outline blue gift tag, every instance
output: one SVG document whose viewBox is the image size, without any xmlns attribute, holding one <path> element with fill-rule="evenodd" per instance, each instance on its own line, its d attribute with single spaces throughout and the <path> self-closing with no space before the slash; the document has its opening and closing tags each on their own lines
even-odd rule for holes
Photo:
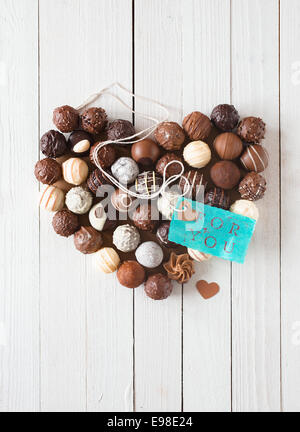
<svg viewBox="0 0 300 432">
<path fill-rule="evenodd" d="M 182 197 L 180 197 L 177 202 L 171 223 L 168 236 L 169 240 L 187 247 L 232 261 L 243 263 L 245 258 L 248 247 L 255 228 L 256 222 L 255 220 L 235 213 L 214 207 Z"/>
</svg>

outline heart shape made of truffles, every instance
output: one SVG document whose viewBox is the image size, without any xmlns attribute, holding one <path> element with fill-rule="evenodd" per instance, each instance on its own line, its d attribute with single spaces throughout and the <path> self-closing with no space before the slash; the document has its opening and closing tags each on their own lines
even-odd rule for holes
<svg viewBox="0 0 300 432">
<path fill-rule="evenodd" d="M 198 218 L 199 213 L 195 210 L 192 209 L 191 203 L 187 201 L 183 201 L 180 205 L 178 209 L 179 213 L 178 218 L 180 220 L 189 222 L 194 221 Z"/>
<path fill-rule="evenodd" d="M 210 283 L 204 280 L 200 280 L 196 283 L 196 287 L 198 291 L 204 299 L 208 299 L 214 296 L 219 292 L 220 288 L 218 284 L 214 282 Z"/>
</svg>

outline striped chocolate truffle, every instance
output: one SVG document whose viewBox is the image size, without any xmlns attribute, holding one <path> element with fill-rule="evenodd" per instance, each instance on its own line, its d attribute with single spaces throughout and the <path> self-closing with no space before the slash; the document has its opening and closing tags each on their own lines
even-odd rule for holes
<svg viewBox="0 0 300 432">
<path fill-rule="evenodd" d="M 137 193 L 144 195 L 150 195 L 158 191 L 160 188 L 163 182 L 162 178 L 153 171 L 145 171 L 147 172 L 140 173 L 137 177 L 135 181 L 135 188 Z"/>
<path fill-rule="evenodd" d="M 109 247 L 106 247 L 101 249 L 95 253 L 96 263 L 98 267 L 102 272 L 107 274 L 115 272 L 118 268 L 119 267 L 120 259 L 118 254 L 114 249 Z"/>
<path fill-rule="evenodd" d="M 47 186 L 42 192 L 40 198 L 40 207 L 48 211 L 53 212 L 61 210 L 64 206 L 65 199 L 65 195 L 63 191 L 60 189 L 54 186 Z"/>
<path fill-rule="evenodd" d="M 83 183 L 86 179 L 88 175 L 88 166 L 85 161 L 79 158 L 71 158 L 67 160 L 62 164 L 63 176 L 64 180 L 68 183 L 75 185 L 79 185 Z"/>
<path fill-rule="evenodd" d="M 207 253 L 201 252 L 201 251 L 189 248 L 187 250 L 190 257 L 196 261 L 201 262 L 206 261 L 212 258 L 212 255 Z"/>
<path fill-rule="evenodd" d="M 268 166 L 269 156 L 267 150 L 262 146 L 258 144 L 254 144 L 247 147 L 240 159 L 241 162 L 245 169 L 249 171 L 261 172 L 265 170 Z"/>
<path fill-rule="evenodd" d="M 197 196 L 201 190 L 201 186 L 203 186 L 203 194 L 206 187 L 207 183 L 202 173 L 198 171 L 194 170 L 185 171 L 180 180 L 179 185 L 179 186 L 184 194 L 185 192 L 185 197 L 190 197 L 194 199 L 196 199 Z"/>
</svg>

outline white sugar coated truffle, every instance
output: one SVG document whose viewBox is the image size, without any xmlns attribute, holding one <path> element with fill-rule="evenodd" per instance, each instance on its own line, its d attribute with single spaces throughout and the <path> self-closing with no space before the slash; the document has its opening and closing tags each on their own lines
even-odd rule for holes
<svg viewBox="0 0 300 432">
<path fill-rule="evenodd" d="M 166 219 L 171 220 L 175 209 L 177 201 L 180 195 L 178 193 L 172 192 L 164 192 L 164 194 L 158 198 L 157 202 L 157 206 L 159 211 Z"/>
<path fill-rule="evenodd" d="M 191 166 L 195 168 L 200 168 L 204 167 L 210 162 L 211 158 L 211 151 L 209 147 L 205 142 L 201 141 L 194 141 L 190 143 L 184 148 L 183 154 L 184 160 Z"/>
<path fill-rule="evenodd" d="M 107 215 L 103 206 L 102 203 L 97 203 L 90 209 L 89 214 L 89 220 L 93 228 L 99 231 L 102 231 L 107 220 Z"/>
<path fill-rule="evenodd" d="M 70 211 L 71 211 L 76 214 L 83 214 L 87 212 L 90 208 L 91 207 L 93 198 L 90 192 L 81 187 L 73 187 L 66 195 L 66 205 Z"/>
<path fill-rule="evenodd" d="M 101 249 L 94 254 L 97 266 L 102 272 L 107 274 L 115 272 L 118 268 L 120 261 L 120 259 L 118 253 L 112 248 L 106 247 Z"/>
<path fill-rule="evenodd" d="M 137 248 L 135 255 L 137 260 L 142 266 L 149 268 L 154 268 L 158 267 L 161 263 L 163 259 L 163 252 L 161 247 L 156 243 L 152 241 L 148 241 L 143 243 Z"/>
<path fill-rule="evenodd" d="M 111 171 L 113 175 L 120 183 L 124 184 L 128 184 L 133 183 L 139 173 L 139 169 L 137 164 L 132 158 L 128 157 L 122 157 L 118 159 L 117 159 L 111 167 Z"/>
<path fill-rule="evenodd" d="M 187 250 L 190 257 L 196 261 L 201 262 L 206 261 L 212 258 L 212 255 L 207 253 L 202 252 L 194 249 L 188 248 Z"/>
<path fill-rule="evenodd" d="M 124 224 L 126 225 L 121 225 L 116 228 L 113 234 L 113 243 L 117 248 L 118 249 L 123 252 L 129 252 L 135 250 L 140 242 L 140 235 L 137 229 L 129 224 Z"/>
<path fill-rule="evenodd" d="M 251 201 L 247 200 L 237 200 L 231 205 L 230 210 L 232 212 L 257 220 L 259 217 L 259 213 L 258 209 L 255 204 Z"/>
</svg>

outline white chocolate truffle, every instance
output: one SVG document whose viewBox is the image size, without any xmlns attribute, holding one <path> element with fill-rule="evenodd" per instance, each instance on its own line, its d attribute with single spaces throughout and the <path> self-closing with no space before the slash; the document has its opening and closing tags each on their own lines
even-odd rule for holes
<svg viewBox="0 0 300 432">
<path fill-rule="evenodd" d="M 166 219 L 171 220 L 175 209 L 176 207 L 177 201 L 180 195 L 178 193 L 172 192 L 164 192 L 164 194 L 159 197 L 157 201 L 157 206 L 159 211 Z"/>
<path fill-rule="evenodd" d="M 83 183 L 87 178 L 88 174 L 88 166 L 85 161 L 79 158 L 70 158 L 63 163 L 62 166 L 63 177 L 66 182 L 75 185 L 79 185 Z"/>
<path fill-rule="evenodd" d="M 122 157 L 118 159 L 117 159 L 111 167 L 111 171 L 113 175 L 120 183 L 124 184 L 128 184 L 133 183 L 139 173 L 139 169 L 137 164 L 132 158 L 126 157 Z"/>
<path fill-rule="evenodd" d="M 140 242 L 140 235 L 137 229 L 134 227 L 128 224 L 124 225 L 121 225 L 116 228 L 113 234 L 113 243 L 117 248 L 118 249 L 123 252 L 129 252 L 135 250 Z"/>
<path fill-rule="evenodd" d="M 205 142 L 201 141 L 194 141 L 190 143 L 184 148 L 183 154 L 184 160 L 191 166 L 195 168 L 200 168 L 204 167 L 210 162 L 211 158 L 211 151 L 209 147 Z"/>
<path fill-rule="evenodd" d="M 101 249 L 94 254 L 97 266 L 102 272 L 107 274 L 115 272 L 118 268 L 120 263 L 120 259 L 118 254 L 114 249 L 109 247 L 106 247 Z"/>
<path fill-rule="evenodd" d="M 163 259 L 163 252 L 161 247 L 156 243 L 152 241 L 148 241 L 143 243 L 137 248 L 137 249 L 135 253 L 136 258 L 139 263 L 140 264 L 145 267 L 150 268 L 154 268 L 158 267 L 161 263 Z"/>
<path fill-rule="evenodd" d="M 73 187 L 66 195 L 66 206 L 67 206 L 69 210 L 76 214 L 84 214 L 88 212 L 91 207 L 93 198 L 90 192 L 81 187 Z"/>
<path fill-rule="evenodd" d="M 259 213 L 258 209 L 255 204 L 251 201 L 241 199 L 243 200 L 238 200 L 233 203 L 230 208 L 230 211 L 256 220 L 259 218 Z"/>
<path fill-rule="evenodd" d="M 194 249 L 188 248 L 187 250 L 190 257 L 196 261 L 201 262 L 206 261 L 212 258 L 212 255 L 207 253 L 202 252 Z"/>
<path fill-rule="evenodd" d="M 89 220 L 93 228 L 99 231 L 102 231 L 104 227 L 107 220 L 107 215 L 103 206 L 101 203 L 97 203 L 90 209 L 89 214 Z"/>
<path fill-rule="evenodd" d="M 49 185 L 42 192 L 40 196 L 40 207 L 48 211 L 52 212 L 61 211 L 64 206 L 65 199 L 65 195 L 63 191 L 60 189 L 54 186 Z"/>
</svg>

